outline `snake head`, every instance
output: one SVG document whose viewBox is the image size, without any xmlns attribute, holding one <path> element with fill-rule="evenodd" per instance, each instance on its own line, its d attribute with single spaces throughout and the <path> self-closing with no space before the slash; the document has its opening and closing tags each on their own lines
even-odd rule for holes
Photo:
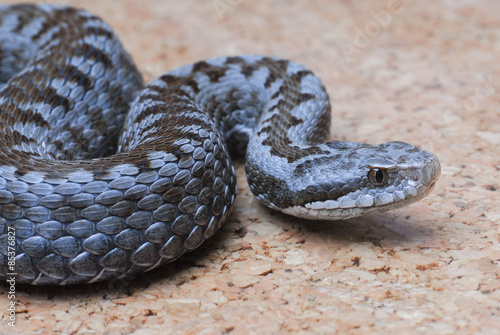
<svg viewBox="0 0 500 335">
<path fill-rule="evenodd" d="M 279 209 L 285 213 L 300 217 L 311 219 L 332 220 L 344 219 L 397 208 L 418 201 L 430 193 L 440 175 L 440 164 L 438 158 L 429 152 L 404 142 L 389 142 L 378 145 L 371 145 L 348 142 L 332 142 L 327 144 L 330 149 L 330 154 L 307 164 L 296 166 L 302 176 L 296 175 L 298 181 L 291 181 L 293 192 L 289 206 Z"/>
</svg>

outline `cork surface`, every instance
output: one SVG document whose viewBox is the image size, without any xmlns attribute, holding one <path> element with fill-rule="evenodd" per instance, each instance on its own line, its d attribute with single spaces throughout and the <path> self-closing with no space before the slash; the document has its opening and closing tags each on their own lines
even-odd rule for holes
<svg viewBox="0 0 500 335">
<path fill-rule="evenodd" d="M 147 80 L 178 66 L 211 57 L 242 54 L 263 54 L 284 57 L 305 64 L 323 79 L 333 103 L 332 139 L 376 143 L 394 140 L 407 141 L 436 153 L 442 163 L 442 175 L 433 193 L 419 203 L 390 212 L 339 222 L 310 222 L 285 216 L 262 207 L 249 191 L 241 161 L 237 163 L 239 193 L 233 213 L 215 237 L 179 261 L 143 275 L 132 281 L 57 288 L 16 286 L 14 299 L 8 299 L 9 286 L 0 286 L 0 334 L 33 334 L 50 333 L 73 334 L 222 334 L 340 333 L 429 334 L 500 334 L 500 120 L 500 39 L 499 2 L 487 0 L 463 1 L 299 1 L 228 0 L 60 1 L 56 3 L 74 5 L 97 13 L 113 26 Z M 15 328 L 9 326 L 9 302 L 16 301 Z"/>
</svg>

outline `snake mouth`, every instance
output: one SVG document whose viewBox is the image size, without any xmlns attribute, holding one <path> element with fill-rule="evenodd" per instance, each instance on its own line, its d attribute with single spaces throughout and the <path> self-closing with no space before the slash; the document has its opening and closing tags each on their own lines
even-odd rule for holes
<svg viewBox="0 0 500 335">
<path fill-rule="evenodd" d="M 422 194 L 408 200 L 382 205 L 373 205 L 369 207 L 331 208 L 326 207 L 320 208 L 318 202 L 314 203 L 306 204 L 306 206 L 295 206 L 287 208 L 281 210 L 283 213 L 311 220 L 323 220 L 332 221 L 349 219 L 370 214 L 396 209 L 418 201 L 426 196 L 428 194 Z M 316 208 L 311 208 L 313 206 Z"/>
<path fill-rule="evenodd" d="M 396 209 L 416 202 L 427 196 L 434 188 L 437 180 L 435 180 L 424 190 L 420 192 L 414 191 L 415 193 L 411 192 L 389 193 L 380 193 L 374 196 L 363 194 L 354 199 L 350 195 L 346 195 L 336 200 L 317 201 L 308 203 L 302 206 L 296 206 L 280 209 L 283 213 L 307 219 L 320 220 L 328 220 L 332 221 L 348 219 L 374 213 Z"/>
</svg>

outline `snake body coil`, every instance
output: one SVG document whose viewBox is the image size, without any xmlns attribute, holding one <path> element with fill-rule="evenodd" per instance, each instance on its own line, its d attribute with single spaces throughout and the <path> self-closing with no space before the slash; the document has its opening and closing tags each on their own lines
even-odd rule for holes
<svg viewBox="0 0 500 335">
<path fill-rule="evenodd" d="M 109 26 L 92 14 L 72 8 L 43 5 L 0 6 L 0 233 L 0 278 L 16 273 L 16 282 L 34 284 L 60 284 L 87 283 L 132 275 L 160 266 L 197 247 L 220 227 L 230 212 L 236 195 L 236 179 L 229 152 L 246 152 L 246 171 L 251 191 L 269 207 L 296 216 L 315 219 L 343 219 L 398 207 L 419 200 L 430 192 L 440 173 L 439 162 L 434 155 L 404 142 L 391 142 L 375 146 L 351 142 L 327 142 L 330 122 L 330 107 L 327 94 L 319 79 L 301 65 L 281 59 L 258 56 L 245 56 L 211 59 L 176 69 L 143 86 L 141 75 Z"/>
</svg>

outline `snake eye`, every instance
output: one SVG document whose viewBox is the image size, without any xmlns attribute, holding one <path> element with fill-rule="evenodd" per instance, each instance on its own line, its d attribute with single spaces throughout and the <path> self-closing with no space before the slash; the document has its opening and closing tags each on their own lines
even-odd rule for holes
<svg viewBox="0 0 500 335">
<path fill-rule="evenodd" d="M 388 175 L 386 169 L 372 168 L 368 173 L 368 178 L 370 182 L 371 183 L 376 186 L 382 186 L 386 184 L 388 180 Z"/>
</svg>

